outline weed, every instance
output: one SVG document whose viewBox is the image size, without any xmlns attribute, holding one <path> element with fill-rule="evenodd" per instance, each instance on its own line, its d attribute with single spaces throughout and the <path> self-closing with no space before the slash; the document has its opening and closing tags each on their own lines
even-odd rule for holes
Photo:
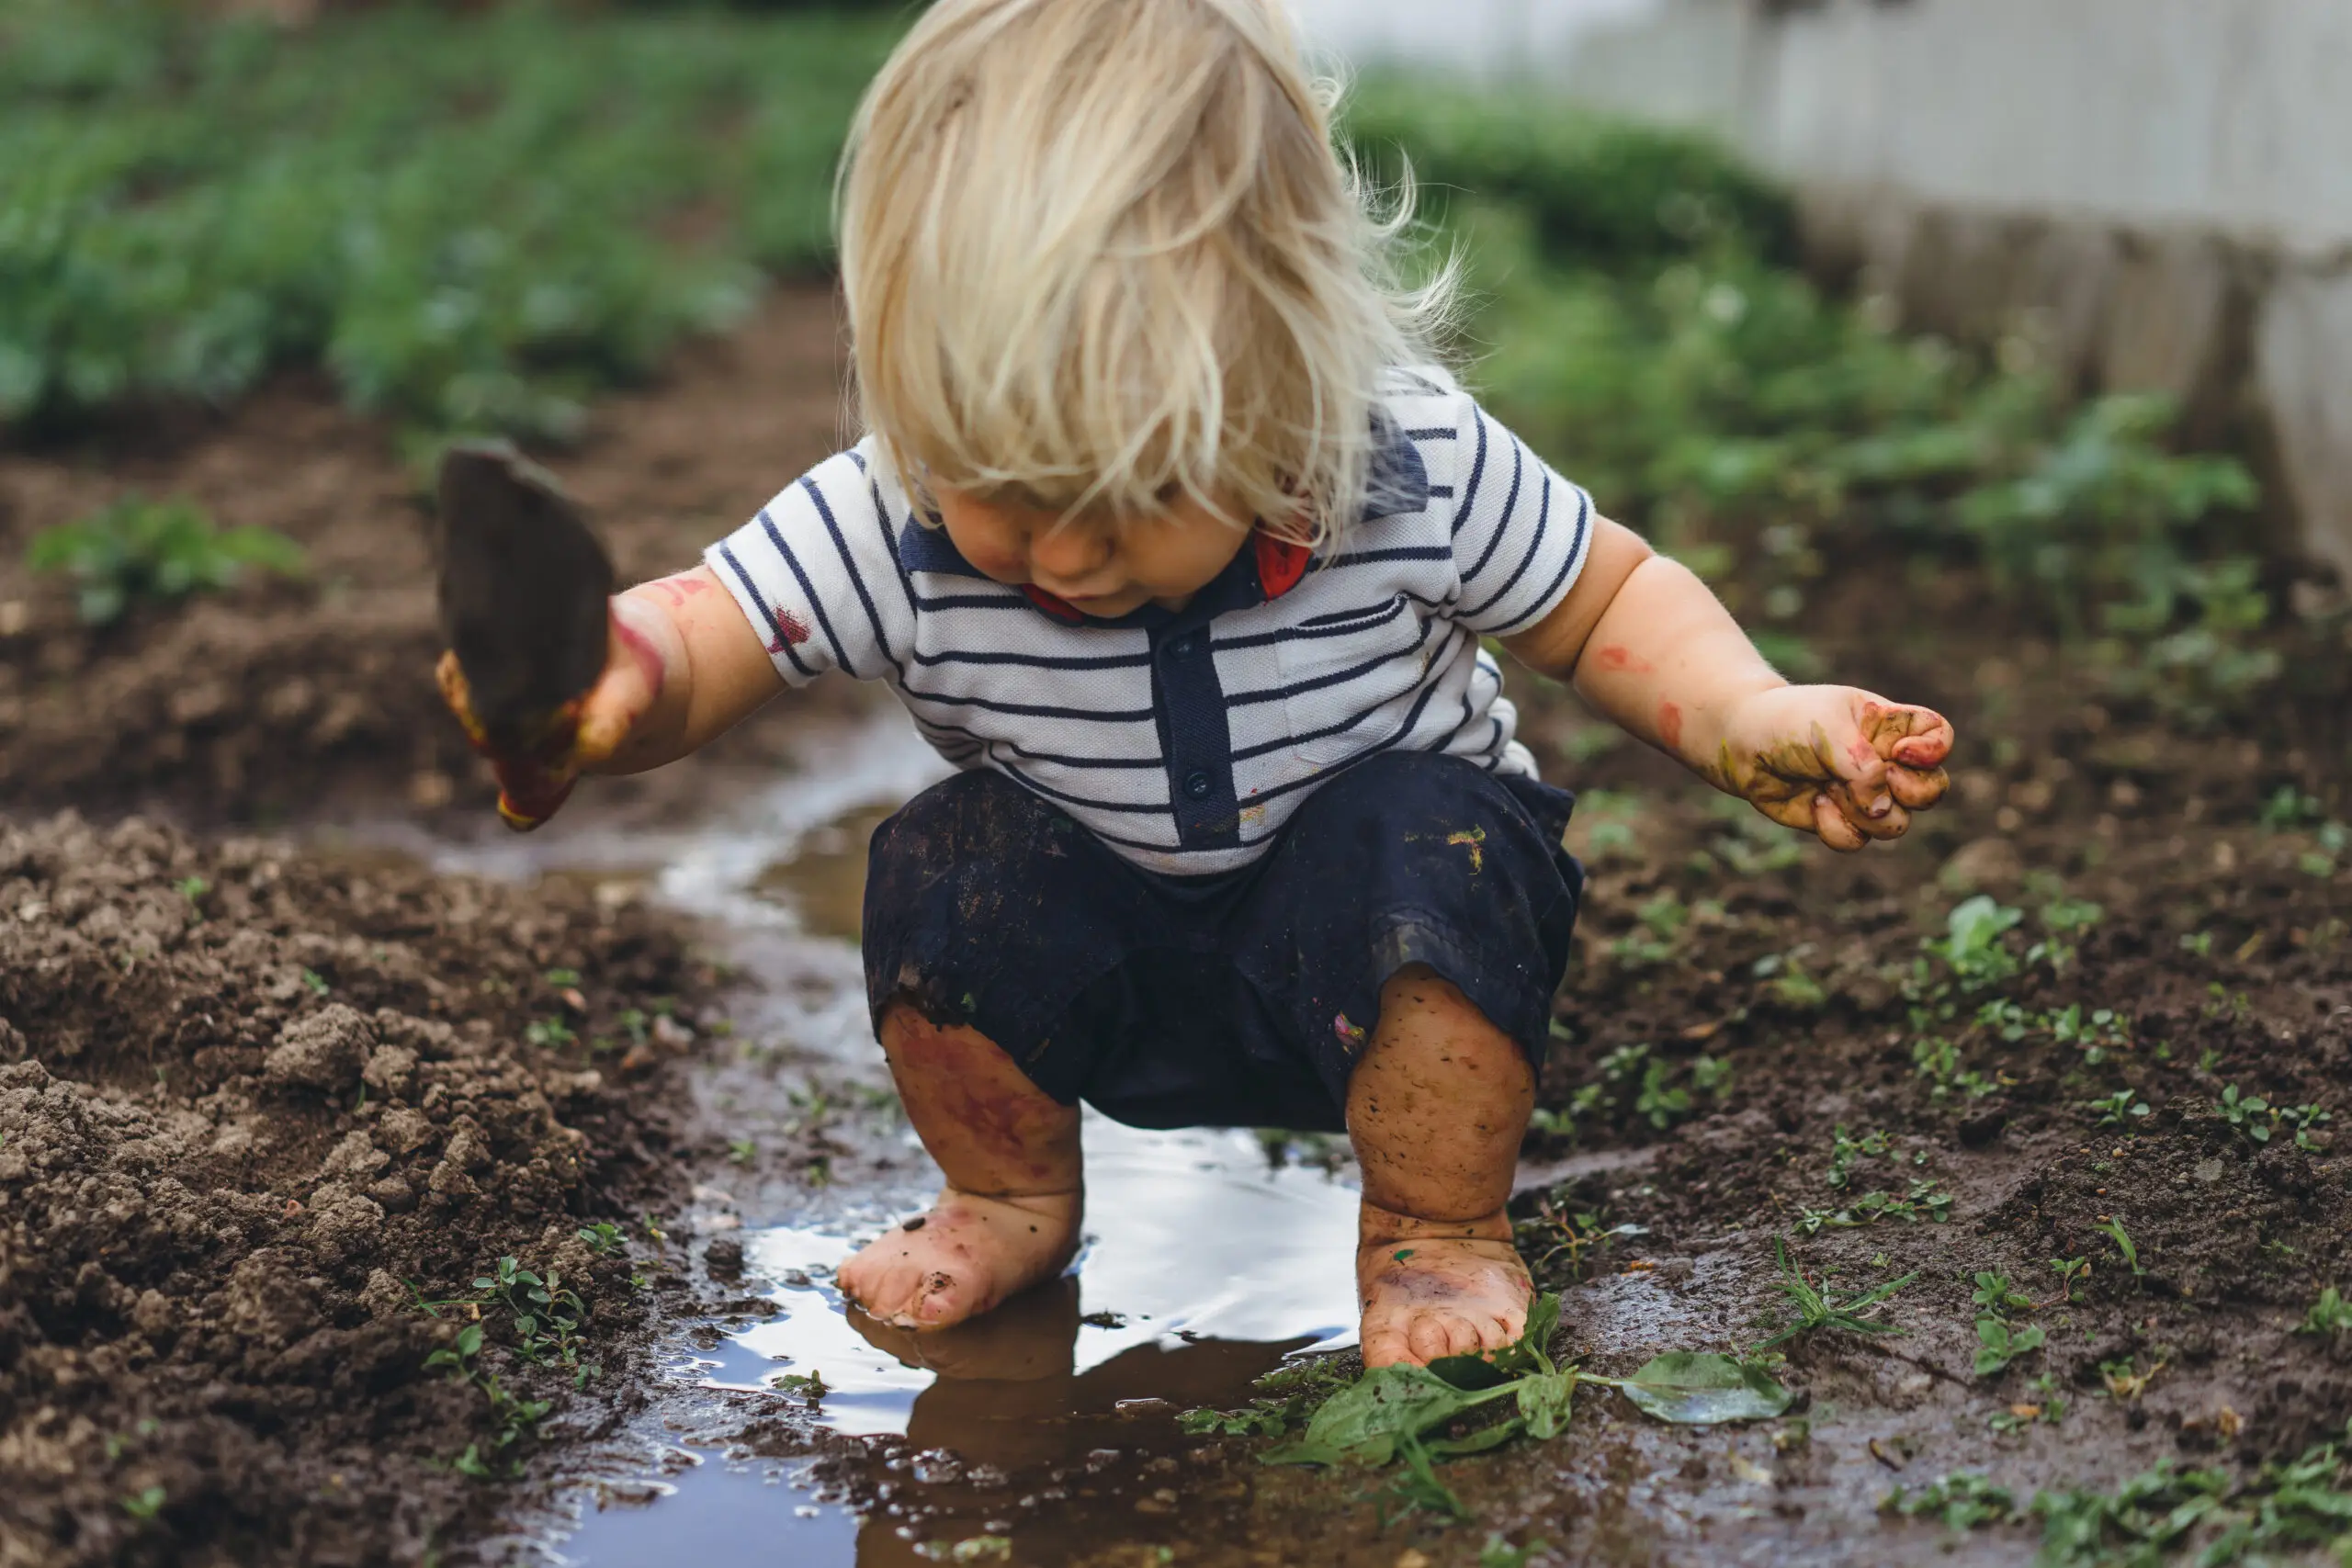
<svg viewBox="0 0 2352 1568">
<path fill-rule="evenodd" d="M 1784 954 L 1770 954 L 1751 965 L 1751 974 L 1766 982 L 1765 992 L 1777 1005 L 1796 1011 L 1815 1011 L 1827 1005 L 1828 992 L 1803 967 L 1798 951 Z"/>
<path fill-rule="evenodd" d="M 1567 1277 L 1575 1280 L 1583 1279 L 1588 1252 L 1609 1252 L 1617 1241 L 1646 1234 L 1646 1227 L 1628 1223 L 1603 1228 L 1599 1214 L 1586 1211 L 1566 1215 L 1555 1210 L 1548 1196 L 1539 1201 L 1537 1215 L 1513 1227 L 1529 1235 L 1521 1250 L 1533 1258 L 1532 1269 L 1540 1274 L 1547 1270 L 1555 1259 L 1566 1253 Z"/>
<path fill-rule="evenodd" d="M 1888 1153 L 1891 1146 L 1889 1134 L 1883 1131 L 1866 1134 L 1858 1139 L 1849 1136 L 1844 1125 L 1834 1126 L 1830 1165 L 1826 1182 L 1835 1190 L 1848 1187 L 1850 1178 L 1850 1167 L 1855 1158 L 1864 1156 L 1883 1156 Z"/>
<path fill-rule="evenodd" d="M 619 1226 L 610 1222 L 596 1222 L 590 1225 L 579 1228 L 574 1234 L 598 1257 L 617 1257 L 626 1254 L 626 1242 L 624 1234 Z"/>
<path fill-rule="evenodd" d="M 2120 1220 L 2110 1216 L 2103 1216 L 2098 1228 L 2112 1240 L 2129 1268 L 2135 1276 L 2145 1275 L 2146 1269 L 2139 1263 L 2136 1246 Z"/>
<path fill-rule="evenodd" d="M 2022 921 L 2023 913 L 1983 894 L 1959 903 L 1949 914 L 1945 937 L 1926 942 L 1927 951 L 1941 961 L 1964 989 L 1980 989 L 2018 974 L 2018 962 L 2000 939 Z"/>
<path fill-rule="evenodd" d="M 150 502 L 134 494 L 83 519 L 47 529 L 31 539 L 25 558 L 28 570 L 66 574 L 76 583 L 80 618 L 94 626 L 110 624 L 141 603 L 164 603 L 232 586 L 249 568 L 291 577 L 303 571 L 301 548 L 281 534 L 250 526 L 220 531 L 201 509 L 184 500 Z"/>
<path fill-rule="evenodd" d="M 2098 1100 L 2084 1102 L 2084 1108 L 2094 1115 L 2097 1126 L 2105 1127 L 2127 1126 L 2131 1121 L 2146 1118 L 2152 1110 L 2146 1101 L 2138 1098 L 2136 1091 L 2127 1088 Z"/>
<path fill-rule="evenodd" d="M 1636 908 L 1638 925 L 1611 943 L 1611 953 L 1620 964 L 1634 969 L 1655 966 L 1669 961 L 1673 956 L 1689 919 L 1689 907 L 1669 890 L 1654 897 Z"/>
<path fill-rule="evenodd" d="M 1265 1395 L 1254 1398 L 1246 1409 L 1229 1412 L 1204 1408 L 1184 1411 L 1178 1419 L 1185 1432 L 1204 1435 L 1281 1437 L 1302 1421 L 1317 1405 L 1350 1382 L 1329 1359 L 1317 1358 L 1286 1364 L 1257 1379 L 1253 1386 L 1267 1391 Z"/>
<path fill-rule="evenodd" d="M 2156 1377 L 2169 1365 L 2169 1354 L 2159 1348 L 2153 1357 L 2151 1365 L 2144 1372 L 2140 1371 L 2136 1355 L 2101 1362 L 2098 1369 L 2103 1387 L 2109 1397 L 2120 1402 L 2128 1402 L 2139 1399 Z"/>
<path fill-rule="evenodd" d="M 2347 1301 L 2335 1286 L 2324 1288 L 2297 1331 L 2335 1339 L 2352 1335 L 2352 1301 Z"/>
<path fill-rule="evenodd" d="M 2005 1273 L 1978 1270 L 1973 1276 L 1975 1289 L 1972 1296 L 1972 1303 L 1996 1315 L 2006 1315 L 2010 1312 L 2032 1310 L 2034 1304 L 2030 1299 L 2016 1290 Z"/>
<path fill-rule="evenodd" d="M 1989 1417 L 1988 1426 L 1995 1433 L 2006 1436 L 2014 1435 L 2035 1424 L 2062 1425 L 2069 1404 L 2060 1392 L 2055 1376 L 2046 1371 L 2029 1381 L 2026 1391 L 2034 1396 L 2031 1400 L 2014 1403 Z"/>
<path fill-rule="evenodd" d="M 2293 1128 L 2295 1146 L 2306 1152 L 2321 1152 L 2325 1145 L 2313 1135 L 2313 1129 L 2332 1122 L 2332 1113 L 2315 1105 L 2307 1104 L 2278 1110 L 2274 1112 L 2281 1125 Z"/>
<path fill-rule="evenodd" d="M 757 1154 L 756 1139 L 749 1136 L 729 1139 L 728 1145 L 728 1158 L 729 1162 L 740 1167 L 748 1167 L 754 1163 Z"/>
<path fill-rule="evenodd" d="M 2014 1517 L 2015 1505 L 2011 1493 L 1980 1475 L 1956 1472 L 1916 1491 L 1897 1485 L 1880 1502 L 1879 1509 L 1906 1517 L 1934 1517 L 1954 1532 L 1962 1532 L 1984 1524 Z"/>
<path fill-rule="evenodd" d="M 807 1374 L 781 1373 L 769 1380 L 769 1386 L 775 1391 L 801 1397 L 812 1407 L 820 1404 L 831 1391 L 823 1379 L 820 1371 L 813 1371 Z"/>
<path fill-rule="evenodd" d="M 2049 1267 L 2059 1274 L 2061 1295 L 2055 1301 L 2040 1304 L 2044 1307 L 2071 1302 L 2071 1290 L 2078 1280 L 2086 1279 L 2092 1268 L 2087 1258 L 2049 1259 Z"/>
<path fill-rule="evenodd" d="M 1526 1568 L 1531 1555 L 1546 1549 L 1548 1543 L 1541 1539 L 1532 1540 L 1525 1546 L 1514 1547 L 1498 1532 L 1490 1531 L 1481 1548 L 1477 1560 L 1477 1568 Z"/>
<path fill-rule="evenodd" d="M 150 1484 L 137 1493 L 124 1495 L 119 1501 L 119 1507 L 130 1517 L 142 1522 L 151 1521 L 158 1516 L 167 1501 L 166 1490 L 163 1486 Z"/>
<path fill-rule="evenodd" d="M 2043 1568 L 2097 1568 L 2107 1563 L 2149 1564 L 2202 1540 L 2194 1561 L 2201 1568 L 2302 1557 L 2304 1549 L 2341 1543 L 2352 1513 L 2352 1493 L 2342 1489 L 2345 1468 L 2337 1443 L 2310 1448 L 2298 1461 L 2266 1463 L 2257 1476 L 2240 1486 L 2220 1469 L 2178 1471 L 2168 1459 L 2105 1493 L 2083 1489 L 2038 1494 L 2029 1510 L 2045 1521 L 2039 1563 Z"/>
<path fill-rule="evenodd" d="M 1989 1315 L 1976 1319 L 1975 1328 L 1980 1343 L 1974 1357 L 1973 1368 L 1975 1376 L 1983 1378 L 2000 1374 L 2016 1359 L 2042 1348 L 2046 1333 L 2039 1325 L 2014 1328 L 2000 1316 Z"/>
<path fill-rule="evenodd" d="M 1883 1320 L 1861 1318 L 1859 1314 L 1889 1300 L 1918 1277 L 1916 1271 L 1838 1302 L 1815 1289 L 1776 1237 L 1775 1244 L 1780 1273 L 1778 1287 L 1796 1305 L 1797 1319 L 1755 1347 L 1765 1349 L 1804 1334 L 1830 1329 L 1873 1335 L 1902 1335 L 1907 1331 Z"/>
<path fill-rule="evenodd" d="M 301 983 L 316 996 L 322 998 L 330 994 L 331 987 L 326 979 L 312 969 L 306 967 L 300 971 Z"/>
<path fill-rule="evenodd" d="M 1912 1179 L 1906 1196 L 1898 1198 L 1883 1191 L 1871 1191 L 1844 1208 L 1833 1211 L 1803 1206 L 1792 1228 L 1795 1234 L 1816 1235 L 1823 1229 L 1857 1228 L 1887 1220 L 1906 1224 L 1944 1224 L 1950 1221 L 1954 1201 L 1938 1180 Z"/>
<path fill-rule="evenodd" d="M 572 1029 L 560 1019 L 534 1021 L 527 1024 L 525 1032 L 526 1043 L 537 1047 L 551 1048 L 572 1044 L 578 1037 Z"/>
<path fill-rule="evenodd" d="M 2278 1118 L 2266 1100 L 2258 1096 L 2242 1096 L 2238 1087 L 2233 1084 L 2225 1088 L 2220 1099 L 2219 1107 L 2231 1126 L 2258 1145 L 2268 1143 Z"/>
</svg>

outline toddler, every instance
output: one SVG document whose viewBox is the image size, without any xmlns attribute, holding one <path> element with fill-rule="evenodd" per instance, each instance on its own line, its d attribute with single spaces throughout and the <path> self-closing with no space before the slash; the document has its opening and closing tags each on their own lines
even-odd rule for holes
<svg viewBox="0 0 2352 1568">
<path fill-rule="evenodd" d="M 1399 288 L 1384 260 L 1396 225 L 1369 216 L 1277 0 L 937 0 L 889 60 L 859 110 L 839 193 L 840 257 L 865 439 L 802 477 L 690 570 L 615 598 L 609 665 L 585 703 L 575 761 L 592 771 L 634 773 L 693 752 L 780 691 L 832 671 L 888 682 L 958 775 L 916 797 L 872 839 L 863 953 L 873 1021 L 910 1120 L 946 1179 L 938 1199 L 842 1268 L 842 1291 L 875 1318 L 920 1330 L 964 1321 L 1067 1267 L 1081 1234 L 1080 1100 L 1139 1126 L 1269 1125 L 1347 1132 L 1363 1173 L 1357 1274 L 1364 1359 L 1372 1366 L 1501 1347 L 1521 1333 L 1531 1286 L 1505 1212 L 1580 894 L 1580 870 L 1561 846 L 1572 797 L 1538 780 L 1489 642 L 1776 820 L 1847 852 L 1894 837 L 1943 794 L 1952 729 L 1939 715 L 1846 686 L 1792 686 L 1768 666 L 1701 581 L 1610 520 L 1467 396 L 1428 350 L 1447 290 Z"/>
</svg>

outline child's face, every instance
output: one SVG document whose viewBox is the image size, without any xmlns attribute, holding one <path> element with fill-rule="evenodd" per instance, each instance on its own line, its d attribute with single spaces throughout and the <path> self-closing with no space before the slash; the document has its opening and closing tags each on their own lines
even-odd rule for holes
<svg viewBox="0 0 2352 1568">
<path fill-rule="evenodd" d="M 934 484 L 932 491 L 946 531 L 965 559 L 989 578 L 1012 585 L 1034 585 L 1062 599 L 1091 617 L 1114 618 L 1150 603 L 1179 610 L 1232 560 L 1249 536 L 1247 531 L 1221 521 L 1191 496 L 1178 498 L 1166 516 L 1125 522 L 1088 512 L 1065 517 L 1057 511 L 1002 497 L 988 499 Z"/>
</svg>

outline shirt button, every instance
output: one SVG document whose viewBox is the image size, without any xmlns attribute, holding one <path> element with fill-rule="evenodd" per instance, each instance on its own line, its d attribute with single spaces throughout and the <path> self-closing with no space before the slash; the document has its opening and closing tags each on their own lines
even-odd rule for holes
<svg viewBox="0 0 2352 1568">
<path fill-rule="evenodd" d="M 1191 798 L 1196 800 L 1205 799 L 1211 793 L 1214 787 L 1214 780 L 1205 770 L 1194 770 L 1184 778 L 1182 785 L 1185 794 Z"/>
<path fill-rule="evenodd" d="M 1190 658 L 1197 649 L 1196 639 L 1190 635 L 1174 639 L 1170 645 L 1170 650 L 1172 655 L 1179 658 Z"/>
</svg>

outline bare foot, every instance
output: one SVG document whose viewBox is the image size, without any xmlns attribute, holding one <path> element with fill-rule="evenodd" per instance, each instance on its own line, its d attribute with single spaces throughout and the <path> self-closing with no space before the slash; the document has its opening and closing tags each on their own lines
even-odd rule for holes
<svg viewBox="0 0 2352 1568">
<path fill-rule="evenodd" d="M 1482 1222 L 1442 1224 L 1414 1220 L 1366 1205 L 1357 1260 L 1363 1355 L 1367 1369 L 1397 1363 L 1424 1364 L 1440 1357 L 1503 1348 L 1522 1334 L 1532 1287 L 1529 1271 L 1510 1243 L 1509 1220 L 1499 1213 Z"/>
<path fill-rule="evenodd" d="M 874 1318 L 896 1327 L 939 1329 L 972 1318 L 1061 1270 L 1075 1254 L 1083 1208 L 1080 1192 L 988 1199 L 948 1187 L 928 1212 L 884 1234 L 841 1268 L 837 1280 L 843 1294 Z"/>
</svg>

